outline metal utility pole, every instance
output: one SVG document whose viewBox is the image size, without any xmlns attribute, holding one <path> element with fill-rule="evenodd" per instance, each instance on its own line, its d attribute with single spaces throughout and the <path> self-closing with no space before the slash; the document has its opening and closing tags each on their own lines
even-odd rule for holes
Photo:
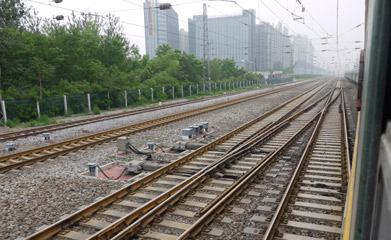
<svg viewBox="0 0 391 240">
<path fill-rule="evenodd" d="M 337 74 L 339 78 L 339 63 L 340 65 L 339 60 L 339 47 L 338 49 L 339 41 L 338 37 L 339 31 L 338 27 L 339 23 L 338 25 L 339 17 L 339 0 L 337 0 L 337 11 L 336 26 L 336 32 L 337 30 L 336 37 L 336 46 L 338 58 L 338 65 Z"/>
<path fill-rule="evenodd" d="M 204 84 L 206 81 L 206 77 L 208 78 L 209 92 L 211 92 L 211 84 L 210 71 L 210 67 L 209 58 L 210 60 L 209 51 L 208 31 L 208 21 L 207 10 L 207 6 L 204 2 L 203 7 L 203 54 L 203 74 Z"/>
</svg>

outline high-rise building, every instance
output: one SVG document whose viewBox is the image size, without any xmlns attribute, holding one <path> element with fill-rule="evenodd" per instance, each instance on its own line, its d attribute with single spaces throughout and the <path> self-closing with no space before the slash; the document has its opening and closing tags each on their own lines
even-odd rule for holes
<svg viewBox="0 0 391 240">
<path fill-rule="evenodd" d="M 208 17 L 208 36 L 209 58 L 212 59 L 233 59 L 238 67 L 242 67 L 248 70 L 252 71 L 255 69 L 254 50 L 255 10 L 243 10 L 242 14 L 238 15 L 215 17 Z M 199 59 L 203 58 L 204 23 L 203 15 L 198 15 L 188 20 L 189 40 L 189 51 Z"/>
<path fill-rule="evenodd" d="M 256 44 L 255 49 L 255 57 L 257 64 L 257 71 L 277 71 L 275 70 L 281 71 L 286 68 L 291 66 L 291 54 L 290 47 L 291 47 L 288 30 L 279 23 L 276 28 L 273 24 L 266 22 L 262 22 L 256 26 L 256 34 L 255 40 Z"/>
<path fill-rule="evenodd" d="M 144 4 L 144 15 L 145 33 L 146 53 L 152 58 L 156 56 L 156 49 L 162 44 L 166 44 L 170 45 L 173 49 L 179 49 L 179 33 L 178 14 L 172 9 L 160 10 L 158 1 L 152 0 L 146 0 Z"/>
<path fill-rule="evenodd" d="M 255 24 L 255 10 L 243 10 L 242 14 L 214 17 L 208 17 L 206 22 L 203 15 L 192 16 L 194 17 L 188 20 L 188 30 L 189 52 L 193 54 L 199 59 L 203 59 L 205 46 L 204 41 L 204 23 L 207 22 L 208 36 L 207 46 L 209 49 L 209 56 L 204 57 L 211 59 L 233 59 L 238 67 L 242 67 L 250 71 L 256 71 L 260 72 L 271 71 L 282 71 L 288 68 L 300 69 L 300 73 L 311 73 L 313 61 L 314 48 L 310 40 L 305 36 L 298 35 L 294 36 L 290 36 L 287 28 L 283 26 L 281 22 L 276 25 L 266 22 Z"/>
<path fill-rule="evenodd" d="M 184 52 L 189 53 L 189 36 L 188 32 L 181 28 L 179 31 L 180 36 L 178 37 L 180 38 L 179 41 L 179 49 Z"/>
<path fill-rule="evenodd" d="M 295 66 L 295 73 L 298 74 L 309 74 L 309 73 L 313 72 L 314 49 L 314 48 L 311 41 L 307 36 L 303 36 L 303 35 L 298 34 L 293 36 L 292 35 L 293 55 L 293 62 Z"/>
</svg>

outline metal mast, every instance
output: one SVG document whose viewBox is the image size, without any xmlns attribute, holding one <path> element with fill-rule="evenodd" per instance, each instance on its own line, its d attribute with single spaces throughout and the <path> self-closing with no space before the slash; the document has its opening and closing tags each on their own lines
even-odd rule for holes
<svg viewBox="0 0 391 240">
<path fill-rule="evenodd" d="M 208 78 L 209 92 L 211 92 L 210 66 L 209 59 L 209 50 L 208 31 L 208 21 L 207 10 L 207 6 L 204 2 L 203 7 L 203 53 L 203 73 L 204 85 L 206 82 L 206 77 Z"/>
</svg>

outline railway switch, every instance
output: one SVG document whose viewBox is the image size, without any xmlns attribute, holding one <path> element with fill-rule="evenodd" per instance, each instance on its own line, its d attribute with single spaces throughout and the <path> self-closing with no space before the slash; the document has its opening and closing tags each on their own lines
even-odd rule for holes
<svg viewBox="0 0 391 240">
<path fill-rule="evenodd" d="M 155 150 L 155 143 L 153 142 L 149 142 L 147 143 L 148 149 L 150 149 L 153 153 Z"/>
<path fill-rule="evenodd" d="M 182 130 L 182 138 L 183 140 L 187 140 L 191 138 L 192 136 L 193 129 L 187 128 L 183 129 Z"/>
<path fill-rule="evenodd" d="M 197 129 L 193 126 L 189 126 L 189 129 L 191 129 L 191 138 L 195 138 L 197 134 Z"/>
<path fill-rule="evenodd" d="M 195 135 L 193 136 L 198 136 L 200 133 L 200 129 L 198 125 L 193 125 L 193 127 L 195 130 Z"/>
<path fill-rule="evenodd" d="M 208 122 L 202 122 L 203 131 L 206 132 L 208 131 L 208 124 L 209 126 Z"/>
<path fill-rule="evenodd" d="M 95 163 L 88 163 L 89 170 L 90 176 L 97 177 L 98 175 L 98 171 L 97 164 Z"/>
<path fill-rule="evenodd" d="M 127 143 L 130 143 L 130 139 L 127 137 L 118 137 L 117 140 L 117 145 L 118 151 L 120 151 L 126 153 L 127 151 L 127 146 L 126 148 Z"/>
<path fill-rule="evenodd" d="M 42 135 L 44 139 L 45 140 L 49 140 L 50 138 L 50 133 L 42 133 Z"/>
<path fill-rule="evenodd" d="M 203 129 L 203 124 L 197 124 L 199 132 L 200 135 L 204 130 Z"/>
<path fill-rule="evenodd" d="M 17 148 L 15 148 L 15 144 L 13 143 L 6 143 L 5 149 L 7 150 L 5 151 L 13 151 Z"/>
</svg>

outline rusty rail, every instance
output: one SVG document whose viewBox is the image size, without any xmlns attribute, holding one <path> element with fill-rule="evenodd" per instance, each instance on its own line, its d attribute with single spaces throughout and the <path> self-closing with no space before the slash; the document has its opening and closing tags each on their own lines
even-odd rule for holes
<svg viewBox="0 0 391 240">
<path fill-rule="evenodd" d="M 267 240 L 272 239 L 280 221 L 282 215 L 287 204 L 299 176 L 299 174 L 310 151 L 310 149 L 313 144 L 314 143 L 325 115 L 327 112 L 329 107 L 335 102 L 338 97 L 338 95 L 335 99 L 330 101 L 322 111 L 314 129 L 302 155 L 290 181 L 289 182 L 285 191 L 280 201 L 268 227 L 265 232 L 262 239 Z"/>
<path fill-rule="evenodd" d="M 162 109 L 170 108 L 195 103 L 206 101 L 218 98 L 223 96 L 221 94 L 216 96 L 212 96 L 200 99 L 196 99 L 177 103 L 171 103 L 165 104 L 161 106 L 155 106 L 138 109 L 131 110 L 129 111 L 102 116 L 85 119 L 68 122 L 64 123 L 54 124 L 42 127 L 38 127 L 31 129 L 19 131 L 12 132 L 3 134 L 0 134 L 0 143 L 9 140 L 14 140 L 20 138 L 37 135 L 42 133 L 56 131 L 87 124 L 113 119 L 130 116 L 142 113 L 150 112 Z M 241 91 L 223 95 L 224 96 L 230 96 L 239 94 L 248 91 Z M 305 83 L 300 83 L 295 86 L 291 86 L 292 88 L 300 86 Z"/>
<path fill-rule="evenodd" d="M 270 91 L 269 92 L 233 100 L 221 103 L 179 113 L 143 122 L 101 132 L 82 137 L 29 150 L 7 155 L 0 157 L 0 174 L 15 168 L 18 168 L 51 158 L 54 158 L 61 155 L 66 155 L 67 153 L 75 151 L 114 140 L 119 137 L 128 135 L 173 122 L 218 109 L 258 98 L 278 92 L 282 91 L 284 90 L 279 89 Z M 9 160 L 13 160 L 10 163 Z"/>
<path fill-rule="evenodd" d="M 186 185 L 173 195 L 168 198 L 149 212 L 131 224 L 115 236 L 111 238 L 112 240 L 121 239 L 126 236 L 127 237 L 132 236 L 137 233 L 139 227 L 144 227 L 149 223 L 157 216 L 165 211 L 169 206 L 174 204 L 187 194 L 190 191 L 207 179 L 207 175 L 209 174 L 220 166 L 228 161 L 235 160 L 245 153 L 249 151 L 251 147 L 262 141 L 289 123 L 289 122 L 297 117 L 297 115 L 295 115 L 290 118 L 268 130 L 255 138 L 251 139 L 248 143 L 245 149 L 241 149 L 224 156 L 204 169 L 204 172 L 199 174 L 194 179 L 193 177 L 186 182 Z M 254 176 L 269 163 L 288 145 L 296 138 L 291 138 L 285 145 L 276 151 L 268 154 L 267 156 L 254 167 L 247 172 L 244 178 L 249 175 Z M 219 199 L 222 198 L 226 199 L 231 189 L 243 189 L 242 181 L 239 180 L 232 186 L 227 189 L 224 193 L 219 196 Z M 100 234 L 107 230 L 102 230 L 89 239 L 98 239 L 103 236 Z M 197 223 L 202 222 L 203 226 L 211 221 L 213 219 L 211 216 L 209 221 L 204 221 L 204 214 Z M 195 222 L 195 226 L 188 231 L 193 231 L 193 229 L 198 229 L 197 233 L 203 228 L 198 226 Z M 184 237 L 188 237 L 187 230 L 183 235 Z M 307 108 L 301 112 L 302 114 Z M 307 128 L 307 124 L 303 128 Z M 215 209 L 215 204 L 212 209 Z M 304 131 L 302 129 L 298 132 Z M 315 103 L 311 107 L 317 104 Z M 203 214 L 203 210 L 202 212 L 199 214 Z"/>
<path fill-rule="evenodd" d="M 286 102 L 274 109 L 234 130 L 220 138 L 201 148 L 187 155 L 186 156 L 163 167 L 135 182 L 127 186 L 88 206 L 40 231 L 26 238 L 27 239 L 46 239 L 57 233 L 62 229 L 75 223 L 85 216 L 88 216 L 105 206 L 126 195 L 130 192 L 132 192 L 136 190 L 147 183 L 152 181 L 158 177 L 179 166 L 189 160 L 214 147 L 226 139 L 234 135 L 273 113 L 284 106 L 316 88 L 316 87 Z M 136 209 L 134 213 L 126 219 L 128 222 L 142 215 L 150 209 L 151 209 L 151 205 L 146 205 L 146 204 L 137 209 Z M 155 200 L 155 205 L 164 201 L 168 196 L 158 196 Z M 118 221 L 114 223 L 112 227 L 121 223 Z M 326 85 L 326 84 L 319 87 L 320 88 Z M 125 221 L 125 218 L 121 219 Z"/>
</svg>

